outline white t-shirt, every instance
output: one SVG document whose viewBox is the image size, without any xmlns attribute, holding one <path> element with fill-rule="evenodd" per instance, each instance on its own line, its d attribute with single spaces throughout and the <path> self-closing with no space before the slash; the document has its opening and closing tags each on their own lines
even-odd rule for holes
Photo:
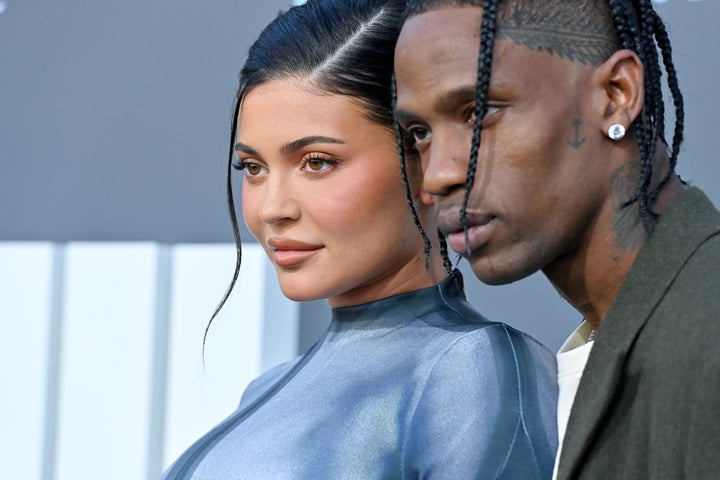
<svg viewBox="0 0 720 480">
<path fill-rule="evenodd" d="M 557 355 L 558 379 L 558 388 L 557 421 L 559 446 L 556 457 L 553 475 L 553 479 L 556 479 L 559 459 L 567 424 L 571 409 L 581 377 L 594 342 L 590 339 L 593 328 L 584 320 L 581 325 L 569 336 L 560 349 Z"/>
</svg>

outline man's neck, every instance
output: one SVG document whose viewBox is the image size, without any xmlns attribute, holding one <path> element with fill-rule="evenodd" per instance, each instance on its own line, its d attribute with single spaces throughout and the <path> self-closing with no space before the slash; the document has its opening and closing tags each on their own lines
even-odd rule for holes
<svg viewBox="0 0 720 480">
<path fill-rule="evenodd" d="M 543 270 L 545 274 L 562 296 L 581 313 L 594 330 L 598 330 L 642 247 L 654 228 L 657 217 L 640 213 L 637 204 L 623 206 L 617 199 L 604 215 L 598 221 L 584 243 L 572 254 L 555 262 Z M 653 212 L 659 216 L 684 189 L 678 177 L 674 173 L 668 182 L 660 192 L 653 204 Z"/>
</svg>

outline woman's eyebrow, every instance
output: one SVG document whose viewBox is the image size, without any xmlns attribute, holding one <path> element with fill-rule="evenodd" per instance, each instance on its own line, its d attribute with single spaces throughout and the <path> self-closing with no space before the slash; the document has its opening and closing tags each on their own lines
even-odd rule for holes
<svg viewBox="0 0 720 480">
<path fill-rule="evenodd" d="M 336 138 L 319 135 L 312 135 L 289 142 L 281 147 L 281 152 L 286 154 L 294 152 L 306 146 L 317 143 L 344 144 L 344 141 Z"/>
<path fill-rule="evenodd" d="M 257 151 L 255 150 L 251 147 L 250 146 L 240 142 L 238 142 L 234 145 L 234 149 L 237 153 L 237 151 L 241 151 L 249 155 L 258 155 Z"/>
<path fill-rule="evenodd" d="M 291 141 L 282 146 L 280 150 L 283 154 L 288 154 L 293 153 L 309 145 L 317 143 L 344 144 L 343 140 L 331 137 L 319 135 L 313 135 Z M 258 152 L 250 146 L 241 142 L 237 142 L 234 146 L 234 151 L 241 151 L 249 155 L 258 155 Z"/>
</svg>

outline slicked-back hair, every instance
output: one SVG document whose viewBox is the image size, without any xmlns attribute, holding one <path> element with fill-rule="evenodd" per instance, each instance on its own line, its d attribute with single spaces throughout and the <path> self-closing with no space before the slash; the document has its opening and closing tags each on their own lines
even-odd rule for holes
<svg viewBox="0 0 720 480">
<path fill-rule="evenodd" d="M 623 204 L 624 208 L 637 203 L 641 214 L 655 217 L 652 204 L 675 170 L 680 146 L 683 140 L 684 114 L 683 98 L 679 87 L 669 39 L 663 22 L 654 9 L 650 0 L 408 0 L 404 18 L 442 8 L 467 5 L 483 8 L 480 30 L 480 48 L 478 56 L 476 94 L 474 111 L 475 117 L 464 200 L 460 213 L 462 224 L 466 225 L 466 211 L 476 172 L 483 120 L 485 113 L 495 39 L 508 39 L 532 49 L 545 51 L 569 60 L 598 66 L 619 49 L 628 49 L 637 54 L 644 67 L 644 101 L 642 111 L 632 125 L 640 152 L 640 180 L 633 194 Z M 666 147 L 665 128 L 665 107 L 662 86 L 662 73 L 664 69 L 675 112 L 675 123 L 669 157 L 669 170 L 657 186 L 651 190 L 656 149 L 660 140 Z"/>
<path fill-rule="evenodd" d="M 232 170 L 242 166 L 234 162 L 234 147 L 240 106 L 244 97 L 252 88 L 274 80 L 307 79 L 317 93 L 345 95 L 355 100 L 369 120 L 393 130 L 393 116 L 391 102 L 391 82 L 395 44 L 401 29 L 405 0 L 310 0 L 305 4 L 283 11 L 265 28 L 249 49 L 247 58 L 240 72 L 239 85 L 234 103 L 227 171 L 226 193 L 236 250 L 236 265 L 231 281 L 205 330 L 205 338 L 212 322 L 225 304 L 237 281 L 242 257 L 241 242 L 232 186 Z M 426 260 L 430 244 L 412 202 L 412 197 L 408 197 L 412 217 L 425 242 Z M 406 170 L 402 169 L 402 177 L 408 191 Z"/>
</svg>

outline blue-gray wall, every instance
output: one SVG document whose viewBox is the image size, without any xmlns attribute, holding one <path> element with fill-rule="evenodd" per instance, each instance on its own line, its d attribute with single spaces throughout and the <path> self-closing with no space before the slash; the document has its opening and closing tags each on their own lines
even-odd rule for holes
<svg viewBox="0 0 720 480">
<path fill-rule="evenodd" d="M 161 242 L 231 242 L 224 197 L 224 180 L 231 105 L 239 69 L 251 41 L 276 13 L 290 4 L 289 0 L 237 1 L 158 0 L 142 2 L 19 0 L 0 0 L 0 73 L 0 240 L 149 240 Z M 719 0 L 670 0 L 657 6 L 668 23 L 681 83 L 686 97 L 686 141 L 678 169 L 684 178 L 705 188 L 716 204 L 720 204 L 720 167 L 711 148 L 718 131 L 715 116 L 720 109 Z M 464 266 L 470 299 L 490 318 L 508 322 L 532 333 L 555 350 L 579 319 L 540 275 L 503 287 L 481 286 Z M 302 349 L 314 340 L 327 322 L 328 312 L 322 301 L 303 305 Z"/>
</svg>

